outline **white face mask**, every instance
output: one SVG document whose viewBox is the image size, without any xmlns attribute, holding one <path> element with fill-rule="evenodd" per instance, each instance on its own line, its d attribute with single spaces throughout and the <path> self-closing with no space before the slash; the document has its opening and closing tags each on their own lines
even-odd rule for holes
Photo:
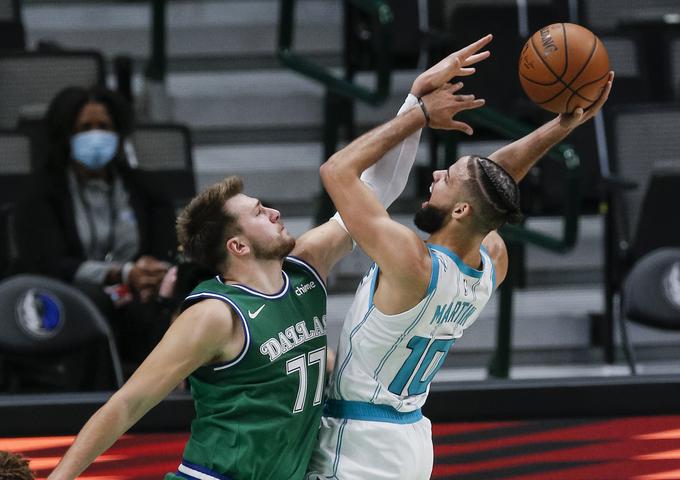
<svg viewBox="0 0 680 480">
<path fill-rule="evenodd" d="M 87 168 L 93 170 L 97 170 L 102 168 L 108 164 L 114 157 L 118 148 L 119 139 L 116 133 L 104 130 L 91 130 L 85 132 L 79 133 L 71 137 L 71 152 L 72 158 Z"/>
</svg>

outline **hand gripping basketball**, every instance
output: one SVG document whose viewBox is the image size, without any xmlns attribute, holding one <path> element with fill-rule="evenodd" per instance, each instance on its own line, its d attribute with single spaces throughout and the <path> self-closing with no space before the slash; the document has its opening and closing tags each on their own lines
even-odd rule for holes
<svg viewBox="0 0 680 480">
<path fill-rule="evenodd" d="M 572 113 L 578 108 L 586 109 L 599 98 L 608 80 L 609 68 L 608 54 L 602 41 L 589 30 L 579 25 L 568 23 L 559 23 L 546 26 L 533 34 L 525 44 L 521 52 L 519 62 L 519 76 L 520 82 L 527 96 L 540 107 L 556 113 Z"/>
</svg>

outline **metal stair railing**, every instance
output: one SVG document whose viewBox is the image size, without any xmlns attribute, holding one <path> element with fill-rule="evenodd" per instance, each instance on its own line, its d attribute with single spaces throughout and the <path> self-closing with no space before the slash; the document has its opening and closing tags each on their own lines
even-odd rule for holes
<svg viewBox="0 0 680 480">
<path fill-rule="evenodd" d="M 392 35 L 393 17 L 392 10 L 384 0 L 348 0 L 351 4 L 375 18 L 378 28 L 375 38 L 377 49 L 375 75 L 375 87 L 371 89 L 355 83 L 352 79 L 334 74 L 331 70 L 311 61 L 300 54 L 295 52 L 293 48 L 295 7 L 296 0 L 281 0 L 277 55 L 283 64 L 309 78 L 319 81 L 330 91 L 347 98 L 360 100 L 374 106 L 382 104 L 389 95 L 392 58 Z"/>
</svg>

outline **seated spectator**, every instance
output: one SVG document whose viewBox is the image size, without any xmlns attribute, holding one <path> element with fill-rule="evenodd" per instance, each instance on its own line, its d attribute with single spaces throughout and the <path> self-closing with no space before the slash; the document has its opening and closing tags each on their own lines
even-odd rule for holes
<svg viewBox="0 0 680 480">
<path fill-rule="evenodd" d="M 5 451 L 0 451 L 0 479 L 7 480 L 32 480 L 35 478 L 33 473 L 29 467 L 29 461 L 20 455 Z"/>
<path fill-rule="evenodd" d="M 172 208 L 159 209 L 144 189 L 140 173 L 129 166 L 125 152 L 125 139 L 132 131 L 133 121 L 131 108 L 122 97 L 107 89 L 70 87 L 60 92 L 49 105 L 45 120 L 49 143 L 46 170 L 37 180 L 38 186 L 30 191 L 31 196 L 20 203 L 17 209 L 15 222 L 19 264 L 24 271 L 51 276 L 75 285 L 88 295 L 108 318 L 115 333 L 123 362 L 132 368 L 150 352 L 167 328 L 169 317 L 160 313 L 168 308 L 158 308 L 158 298 L 173 296 L 174 271 L 162 282 L 171 265 L 162 255 L 169 255 L 167 245 L 176 245 L 175 238 L 154 238 L 154 232 L 174 231 L 174 213 Z"/>
</svg>

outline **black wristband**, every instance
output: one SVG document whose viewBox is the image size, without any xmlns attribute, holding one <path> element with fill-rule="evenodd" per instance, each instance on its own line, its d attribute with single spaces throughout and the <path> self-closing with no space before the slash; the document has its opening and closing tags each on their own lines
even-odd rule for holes
<svg viewBox="0 0 680 480">
<path fill-rule="evenodd" d="M 417 100 L 420 107 L 424 115 L 427 127 L 428 125 L 429 127 L 430 119 L 429 114 L 423 101 L 421 97 L 417 97 Z"/>
</svg>

